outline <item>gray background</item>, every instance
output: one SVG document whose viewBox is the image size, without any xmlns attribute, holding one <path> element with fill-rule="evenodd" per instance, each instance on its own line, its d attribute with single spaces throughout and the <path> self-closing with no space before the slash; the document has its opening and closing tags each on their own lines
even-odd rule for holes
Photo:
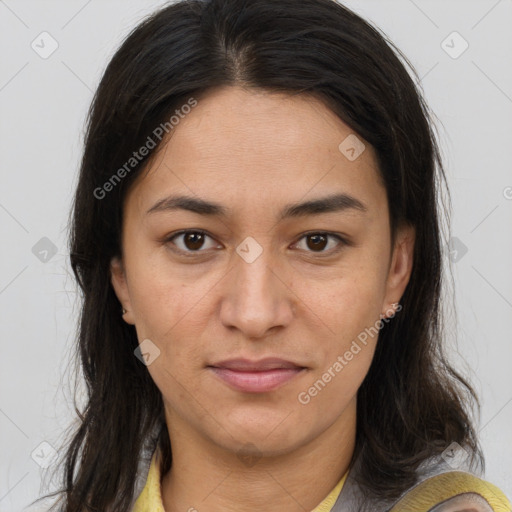
<svg viewBox="0 0 512 512">
<path fill-rule="evenodd" d="M 59 447 L 63 432 L 73 417 L 69 364 L 77 313 L 76 290 L 68 265 L 66 240 L 68 216 L 80 156 L 85 115 L 93 93 L 106 64 L 123 37 L 148 13 L 164 2 L 150 0 L 80 0 L 56 1 L 0 0 L 0 157 L 1 161 L 0 220 L 2 243 L 0 281 L 0 333 L 2 356 L 0 360 L 0 512 L 18 511 L 41 494 L 48 479 L 40 465 L 51 463 L 52 446 Z M 471 378 L 483 402 L 479 431 L 487 460 L 486 478 L 512 497 L 512 335 L 512 154 L 510 150 L 512 130 L 512 0 L 401 0 L 389 1 L 352 0 L 345 3 L 381 28 L 404 51 L 418 71 L 427 100 L 437 116 L 453 204 L 450 252 L 445 252 L 454 274 L 457 317 L 451 315 L 450 340 L 459 337 L 458 347 L 451 348 L 458 367 Z M 45 55 L 58 43 L 55 53 Z M 26 510 L 44 510 L 40 505 Z"/>
</svg>

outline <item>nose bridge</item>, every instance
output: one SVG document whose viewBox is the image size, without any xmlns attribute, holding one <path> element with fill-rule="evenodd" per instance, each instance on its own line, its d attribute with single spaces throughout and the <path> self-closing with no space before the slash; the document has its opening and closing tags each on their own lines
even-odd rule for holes
<svg viewBox="0 0 512 512">
<path fill-rule="evenodd" d="M 222 322 L 227 326 L 235 327 L 244 332 L 246 337 L 259 337 L 264 335 L 267 330 L 279 325 L 286 325 L 290 320 L 292 315 L 290 299 L 283 277 L 279 278 L 276 275 L 279 266 L 270 249 L 257 242 L 254 238 L 248 237 L 236 248 L 236 254 L 233 255 L 235 268 L 228 274 L 229 284 L 224 297 L 221 310 Z"/>
<path fill-rule="evenodd" d="M 266 250 L 253 260 L 249 261 L 239 256 L 239 261 L 237 261 L 235 274 L 236 276 L 236 286 L 243 297 L 253 297 L 259 299 L 268 299 L 273 296 L 270 289 L 272 285 L 271 281 L 274 276 L 272 269 L 273 265 L 271 258 L 270 251 Z"/>
</svg>

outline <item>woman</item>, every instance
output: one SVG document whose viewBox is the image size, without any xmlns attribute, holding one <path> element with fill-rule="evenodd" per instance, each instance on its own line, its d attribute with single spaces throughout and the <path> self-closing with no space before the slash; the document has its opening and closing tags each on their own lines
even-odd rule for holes
<svg viewBox="0 0 512 512">
<path fill-rule="evenodd" d="M 473 388 L 444 358 L 440 302 L 442 262 L 438 196 L 444 176 L 426 105 L 394 48 L 379 32 L 349 10 L 331 0 L 185 0 L 156 12 L 131 33 L 109 63 L 93 102 L 74 207 L 70 249 L 72 268 L 84 295 L 78 346 L 89 397 L 66 453 L 61 511 L 289 511 L 510 510 L 510 503 L 499 489 L 479 477 L 484 462 L 472 421 Z"/>
</svg>

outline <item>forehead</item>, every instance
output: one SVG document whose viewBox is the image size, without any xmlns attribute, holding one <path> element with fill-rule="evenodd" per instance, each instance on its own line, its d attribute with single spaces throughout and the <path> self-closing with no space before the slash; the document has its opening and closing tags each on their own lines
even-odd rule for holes
<svg viewBox="0 0 512 512">
<path fill-rule="evenodd" d="M 146 172 L 140 174 L 130 192 L 144 212 L 157 200 L 178 191 L 209 199 L 221 197 L 235 205 L 266 202 L 283 203 L 333 192 L 344 192 L 358 197 L 367 204 L 382 201 L 384 192 L 381 184 L 373 148 L 357 137 L 364 149 L 358 158 L 351 160 L 339 149 L 357 135 L 319 100 L 311 96 L 269 92 L 238 87 L 222 87 L 198 99 L 198 103 L 188 114 L 181 116 L 178 124 L 174 127 L 159 154 Z"/>
</svg>

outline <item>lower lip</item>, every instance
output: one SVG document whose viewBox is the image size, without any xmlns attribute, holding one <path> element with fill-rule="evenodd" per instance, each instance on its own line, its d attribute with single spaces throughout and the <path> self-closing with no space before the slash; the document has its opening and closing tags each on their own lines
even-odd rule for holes
<svg viewBox="0 0 512 512">
<path fill-rule="evenodd" d="M 279 387 L 289 381 L 297 375 L 306 370 L 305 368 L 296 368 L 276 369 L 264 371 L 236 371 L 224 368 L 210 367 L 211 370 L 226 383 L 236 390 L 253 393 L 259 393 L 271 391 Z"/>
</svg>

